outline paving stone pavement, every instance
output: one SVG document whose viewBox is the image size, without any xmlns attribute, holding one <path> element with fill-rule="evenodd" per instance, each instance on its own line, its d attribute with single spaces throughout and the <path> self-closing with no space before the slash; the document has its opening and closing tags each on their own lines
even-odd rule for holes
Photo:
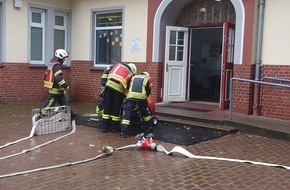
<svg viewBox="0 0 290 190">
<path fill-rule="evenodd" d="M 13 190 L 86 190 L 105 189 L 112 190 L 150 189 L 183 190 L 264 190 L 290 190 L 290 170 L 276 167 L 270 167 L 245 163 L 210 160 L 191 159 L 179 154 L 167 155 L 160 152 L 148 150 L 137 150 L 132 148 L 113 152 L 108 156 L 80 164 L 4 178 L 0 178 L 0 190 Z M 25 149 L 33 147 L 68 133 L 62 132 L 37 136 L 23 142 L 0 149 L 0 175 L 78 161 L 92 158 L 101 154 L 101 146 L 106 145 L 117 147 L 136 143 L 137 141 L 134 137 L 122 138 L 117 133 L 102 133 L 98 128 L 83 126 L 76 126 L 76 132 L 69 136 L 37 149 L 21 155 L 1 160 L 2 157 L 20 152 Z M 290 142 L 257 136 L 238 133 L 189 146 L 182 147 L 196 155 L 241 159 L 290 166 Z M 31 129 L 31 110 L 37 107 L 38 103 L 28 103 L 26 104 L 0 104 L 0 146 L 12 141 L 28 136 Z M 94 104 L 75 104 L 71 107 L 77 112 L 82 113 L 94 112 Z M 177 145 L 159 141 L 155 141 L 162 144 L 168 151 Z"/>
</svg>

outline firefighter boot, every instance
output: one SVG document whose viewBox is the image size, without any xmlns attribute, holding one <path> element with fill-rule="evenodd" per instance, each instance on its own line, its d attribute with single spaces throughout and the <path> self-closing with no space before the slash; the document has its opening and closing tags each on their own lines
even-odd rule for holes
<svg viewBox="0 0 290 190">
<path fill-rule="evenodd" d="M 153 119 L 151 118 L 150 120 L 145 123 L 146 129 L 145 136 L 151 133 L 153 133 L 153 128 L 154 130 L 153 123 Z"/>
<path fill-rule="evenodd" d="M 120 128 L 119 123 L 121 122 L 117 121 L 111 121 L 111 125 L 110 129 L 112 133 L 117 133 L 115 132 L 119 131 L 119 126 Z"/>
<path fill-rule="evenodd" d="M 128 125 L 124 124 L 121 124 L 121 130 L 120 135 L 122 138 L 126 138 L 127 136 L 127 131 Z"/>
<path fill-rule="evenodd" d="M 108 128 L 109 120 L 108 119 L 104 119 L 102 118 L 100 126 L 100 128 L 103 133 L 107 133 L 109 131 Z"/>
</svg>

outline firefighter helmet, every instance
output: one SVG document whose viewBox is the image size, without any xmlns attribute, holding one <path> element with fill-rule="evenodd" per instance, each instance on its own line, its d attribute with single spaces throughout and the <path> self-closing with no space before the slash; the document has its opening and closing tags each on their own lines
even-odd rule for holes
<svg viewBox="0 0 290 190">
<path fill-rule="evenodd" d="M 148 78 L 150 78 L 150 74 L 147 72 L 142 72 L 141 74 L 148 76 Z"/>
<path fill-rule="evenodd" d="M 127 65 L 129 66 L 132 73 L 135 74 L 136 74 L 137 70 L 137 67 L 134 65 L 136 64 L 130 63 Z"/>
<path fill-rule="evenodd" d="M 63 59 L 69 56 L 69 54 L 66 50 L 62 49 L 57 49 L 55 52 L 55 57 L 57 57 L 61 59 Z"/>
</svg>

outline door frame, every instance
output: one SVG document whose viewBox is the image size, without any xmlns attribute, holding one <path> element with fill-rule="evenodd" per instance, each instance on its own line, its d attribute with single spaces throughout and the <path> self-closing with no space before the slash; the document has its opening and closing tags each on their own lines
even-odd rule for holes
<svg viewBox="0 0 290 190">
<path fill-rule="evenodd" d="M 222 111 L 223 110 L 229 109 L 229 93 L 230 81 L 233 76 L 234 59 L 234 55 L 235 35 L 235 24 L 227 22 L 226 21 L 223 25 L 223 37 L 222 58 L 221 79 L 220 100 L 219 107 Z"/>
</svg>

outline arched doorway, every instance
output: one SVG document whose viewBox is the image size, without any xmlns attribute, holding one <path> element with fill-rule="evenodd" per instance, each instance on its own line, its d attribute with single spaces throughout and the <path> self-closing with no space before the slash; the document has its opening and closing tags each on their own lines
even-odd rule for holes
<svg viewBox="0 0 290 190">
<path fill-rule="evenodd" d="M 225 97 L 226 94 L 221 95 L 219 92 L 222 85 L 218 82 L 222 80 L 221 71 L 223 61 L 220 54 L 223 50 L 223 38 L 225 34 L 225 29 L 223 25 L 226 22 L 236 23 L 240 31 L 235 33 L 232 37 L 236 36 L 236 40 L 232 41 L 230 45 L 238 45 L 235 49 L 231 49 L 232 63 L 241 63 L 242 42 L 241 42 L 243 34 L 242 30 L 244 17 L 242 4 L 240 0 L 223 0 L 219 1 L 213 0 L 193 0 L 189 2 L 188 0 L 176 0 L 170 1 L 164 0 L 160 5 L 156 13 L 154 22 L 153 47 L 153 62 L 163 61 L 167 62 L 166 54 L 165 49 L 168 48 L 163 46 L 165 43 L 165 38 L 164 31 L 167 26 L 172 26 L 185 27 L 189 28 L 190 39 L 188 39 L 189 49 L 187 73 L 187 95 L 186 100 L 195 99 L 209 101 L 220 102 L 221 96 Z M 164 83 L 165 87 L 167 81 L 176 81 L 168 79 Z M 226 84 L 223 85 L 225 89 L 227 81 L 222 81 Z M 226 73 L 232 75 L 232 71 L 229 73 L 227 69 Z M 192 90 L 197 88 L 201 88 L 198 91 Z M 166 79 L 166 70 L 164 70 L 164 75 Z M 196 85 L 196 81 L 201 84 Z M 193 91 L 201 93 L 192 93 Z M 236 54 L 232 54 L 234 50 Z M 230 80 L 228 78 L 224 80 Z M 197 49 L 200 51 L 195 51 Z"/>
</svg>

